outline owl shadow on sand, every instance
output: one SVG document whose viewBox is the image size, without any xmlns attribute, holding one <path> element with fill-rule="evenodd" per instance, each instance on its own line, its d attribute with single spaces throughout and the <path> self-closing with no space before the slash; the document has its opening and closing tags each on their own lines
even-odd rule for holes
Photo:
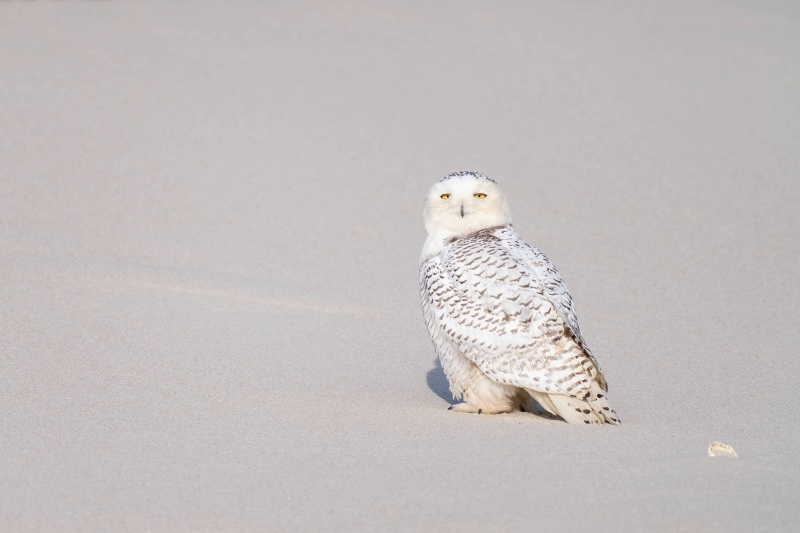
<svg viewBox="0 0 800 533">
<path fill-rule="evenodd" d="M 438 358 L 434 360 L 434 367 L 427 374 L 426 379 L 428 387 L 438 396 L 445 401 L 451 406 L 460 403 L 458 400 L 454 399 L 450 391 L 448 382 L 440 362 Z M 528 413 L 523 413 L 532 415 L 538 418 L 549 420 L 559 419 L 547 412 L 537 404 L 536 406 L 538 409 Z M 516 414 L 523 414 L 518 412 Z"/>
<path fill-rule="evenodd" d="M 435 365 L 427 374 L 427 385 L 436 395 L 450 404 L 453 405 L 459 402 L 453 398 L 449 388 L 449 384 L 445 375 L 439 359 L 434 359 Z"/>
</svg>

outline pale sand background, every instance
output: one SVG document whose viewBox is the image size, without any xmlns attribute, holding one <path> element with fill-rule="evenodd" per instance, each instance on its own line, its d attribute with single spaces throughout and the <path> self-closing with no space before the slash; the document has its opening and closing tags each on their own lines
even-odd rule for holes
<svg viewBox="0 0 800 533">
<path fill-rule="evenodd" d="M 0 531 L 645 531 L 790 531 L 800 522 L 799 384 L 800 190 L 800 5 L 789 2 L 535 2 L 423 2 L 390 6 L 228 2 L 0 1 L 0 180 Z M 499 180 L 510 198 L 517 230 L 551 256 L 572 288 L 583 328 L 606 373 L 622 427 L 574 427 L 529 415 L 473 416 L 447 412 L 446 388 L 419 310 L 416 269 L 422 240 L 421 201 L 433 181 L 460 168 L 482 171 Z M 708 459 L 705 447 L 715 439 L 735 446 L 740 460 Z"/>
</svg>

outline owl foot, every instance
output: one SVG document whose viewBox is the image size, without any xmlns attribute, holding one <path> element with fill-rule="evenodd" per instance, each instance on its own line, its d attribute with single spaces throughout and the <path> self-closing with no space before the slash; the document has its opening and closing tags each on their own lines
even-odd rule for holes
<svg viewBox="0 0 800 533">
<path fill-rule="evenodd" d="M 490 414 L 496 414 L 508 412 L 510 410 L 504 409 L 496 410 L 494 409 L 480 408 L 465 402 L 457 404 L 449 406 L 447 410 L 452 410 L 456 412 L 465 413 Z"/>
</svg>

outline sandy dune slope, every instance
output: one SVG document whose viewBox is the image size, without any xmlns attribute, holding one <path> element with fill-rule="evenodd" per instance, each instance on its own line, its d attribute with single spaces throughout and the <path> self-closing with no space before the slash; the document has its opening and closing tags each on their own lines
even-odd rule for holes
<svg viewBox="0 0 800 533">
<path fill-rule="evenodd" d="M 800 471 L 796 395 L 800 379 L 800 8 L 789 2 L 444 2 L 352 3 L 0 1 L 0 531 L 226 531 L 791 531 L 800 520 Z M 570 286 L 583 330 L 610 383 L 621 427 L 576 427 L 530 414 L 483 416 L 447 412 L 451 399 L 420 314 L 417 281 L 424 195 L 434 180 L 459 169 L 482 171 L 498 181 L 509 198 L 517 231 L 550 256 Z M 707 456 L 713 440 L 735 447 L 737 458 Z"/>
</svg>

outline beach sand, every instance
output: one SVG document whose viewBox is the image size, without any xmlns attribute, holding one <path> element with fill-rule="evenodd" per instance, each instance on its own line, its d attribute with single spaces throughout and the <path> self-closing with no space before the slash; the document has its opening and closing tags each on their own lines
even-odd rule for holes
<svg viewBox="0 0 800 533">
<path fill-rule="evenodd" d="M 800 521 L 800 432 L 795 397 L 800 381 L 800 7 L 789 2 L 419 2 L 415 3 L 109 2 L 0 1 L 0 528 L 4 531 L 225 531 L 794 531 Z M 447 412 L 452 399 L 420 314 L 417 275 L 424 196 L 434 181 L 458 169 L 481 171 L 498 181 L 509 198 L 516 230 L 555 262 L 574 296 L 582 330 L 607 376 L 622 426 L 580 427 L 523 413 L 483 417 Z M 733 446 L 739 458 L 707 457 L 714 440 Z"/>
</svg>

